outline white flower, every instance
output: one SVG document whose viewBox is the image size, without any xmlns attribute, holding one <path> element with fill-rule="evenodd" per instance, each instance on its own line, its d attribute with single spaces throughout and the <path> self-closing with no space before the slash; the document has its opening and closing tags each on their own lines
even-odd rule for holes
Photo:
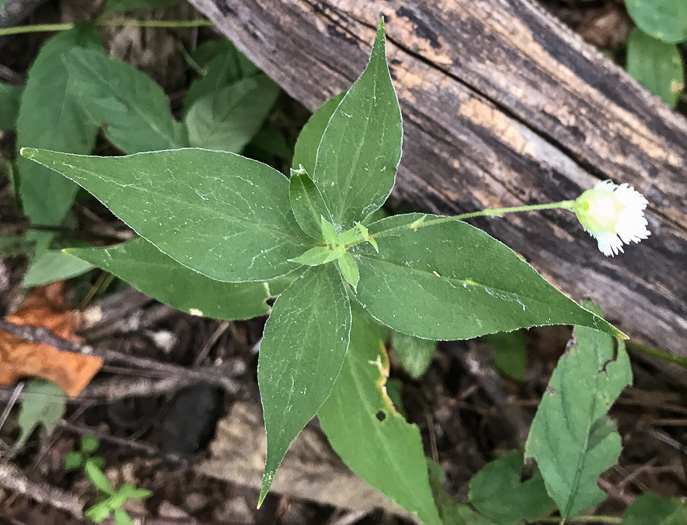
<svg viewBox="0 0 687 525">
<path fill-rule="evenodd" d="M 650 232 L 647 228 L 648 223 L 644 215 L 648 202 L 644 196 L 626 184 L 616 185 L 610 179 L 596 184 L 594 188 L 584 192 L 575 200 L 573 208 L 581 225 L 597 240 L 599 250 L 607 256 L 613 256 L 623 251 L 622 246 L 631 242 L 637 243 L 649 236 Z"/>
</svg>

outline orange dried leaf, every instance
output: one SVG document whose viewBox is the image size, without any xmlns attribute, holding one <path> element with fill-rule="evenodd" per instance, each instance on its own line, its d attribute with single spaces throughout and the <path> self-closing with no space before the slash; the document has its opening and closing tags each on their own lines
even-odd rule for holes
<svg viewBox="0 0 687 525">
<path fill-rule="evenodd" d="M 25 376 L 34 376 L 44 378 L 58 385 L 71 397 L 77 396 L 91 380 L 103 364 L 102 358 L 61 351 L 47 344 L 28 342 L 18 337 L 0 331 L 0 385 L 10 385 Z M 16 313 L 6 317 L 7 322 L 36 327 L 46 327 L 59 336 L 75 342 L 80 342 L 73 332 L 75 318 L 71 313 L 64 299 L 62 282 L 56 282 L 33 289 Z"/>
</svg>

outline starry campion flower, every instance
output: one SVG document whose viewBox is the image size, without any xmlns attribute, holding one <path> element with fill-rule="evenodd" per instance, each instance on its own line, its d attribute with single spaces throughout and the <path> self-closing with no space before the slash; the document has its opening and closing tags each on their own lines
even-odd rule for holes
<svg viewBox="0 0 687 525">
<path fill-rule="evenodd" d="M 606 256 L 613 256 L 623 251 L 622 245 L 632 242 L 638 243 L 649 236 L 650 232 L 647 228 L 648 223 L 644 215 L 648 202 L 644 196 L 626 184 L 618 185 L 609 180 L 596 183 L 594 188 L 584 192 L 574 201 L 573 210 L 584 229 L 597 240 L 599 250 Z"/>
</svg>

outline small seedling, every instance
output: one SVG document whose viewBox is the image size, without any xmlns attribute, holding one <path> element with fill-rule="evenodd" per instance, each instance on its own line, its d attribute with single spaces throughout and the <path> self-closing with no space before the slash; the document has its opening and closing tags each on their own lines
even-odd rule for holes
<svg viewBox="0 0 687 525">
<path fill-rule="evenodd" d="M 77 470 L 83 466 L 89 461 L 95 464 L 100 468 L 104 468 L 105 464 L 105 460 L 100 456 L 91 456 L 99 447 L 99 440 L 93 436 L 82 436 L 80 443 L 80 450 L 69 452 L 66 456 L 64 462 L 64 468 L 66 472 Z"/>
<path fill-rule="evenodd" d="M 119 489 L 115 490 L 103 472 L 105 461 L 101 456 L 90 456 L 99 448 L 99 440 L 92 436 L 83 436 L 80 443 L 80 450 L 70 452 L 65 458 L 64 467 L 66 471 L 72 471 L 83 467 L 84 474 L 99 491 L 99 502 L 84 512 L 84 516 L 91 519 L 94 523 L 99 523 L 112 514 L 114 521 L 119 525 L 133 525 L 133 520 L 122 507 L 130 499 L 144 499 L 150 497 L 152 493 L 148 490 L 138 488 L 131 484 L 124 484 Z"/>
</svg>

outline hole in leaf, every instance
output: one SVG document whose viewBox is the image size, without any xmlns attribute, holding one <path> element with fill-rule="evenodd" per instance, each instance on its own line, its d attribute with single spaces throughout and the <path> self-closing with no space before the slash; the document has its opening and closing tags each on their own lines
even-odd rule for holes
<svg viewBox="0 0 687 525">
<path fill-rule="evenodd" d="M 384 421 L 386 418 L 387 417 L 384 411 L 381 410 L 377 412 L 376 417 L 380 422 Z"/>
</svg>

